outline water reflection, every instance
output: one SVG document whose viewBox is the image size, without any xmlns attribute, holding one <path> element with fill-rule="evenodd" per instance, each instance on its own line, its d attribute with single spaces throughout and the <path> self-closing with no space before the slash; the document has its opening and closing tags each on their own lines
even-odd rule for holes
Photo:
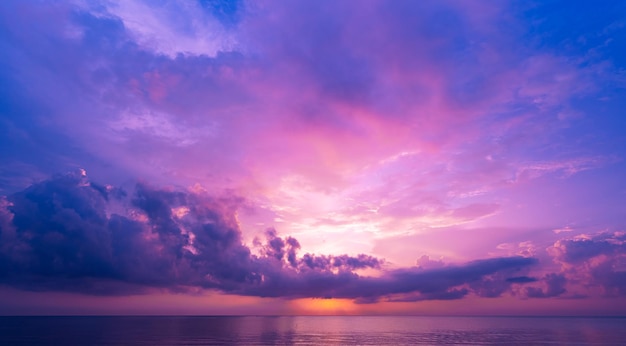
<svg viewBox="0 0 626 346">
<path fill-rule="evenodd" d="M 493 345 L 501 344 L 516 345 L 567 344 L 572 345 L 626 345 L 626 318 L 570 318 L 452 317 L 350 317 L 335 316 L 315 317 L 250 317 L 0 317 L 0 344 L 5 345 L 232 345 L 415 345 L 450 344 Z"/>
</svg>

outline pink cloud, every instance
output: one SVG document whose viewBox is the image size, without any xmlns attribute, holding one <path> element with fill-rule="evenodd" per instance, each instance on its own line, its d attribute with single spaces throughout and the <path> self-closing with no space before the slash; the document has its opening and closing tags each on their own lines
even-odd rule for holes
<svg viewBox="0 0 626 346">
<path fill-rule="evenodd" d="M 3 15 L 17 48 L 11 57 L 21 81 L 46 111 L 35 121 L 70 138 L 74 146 L 111 166 L 110 171 L 123 171 L 123 179 L 139 179 L 159 185 L 193 186 L 213 192 L 227 191 L 247 199 L 236 216 L 246 243 L 270 226 L 280 233 L 297 236 L 304 250 L 392 256 L 394 264 L 415 263 L 421 254 L 458 261 L 504 252 L 529 257 L 539 254 L 538 245 L 549 239 L 562 260 L 577 242 L 555 242 L 556 230 L 566 223 L 581 232 L 592 225 L 580 207 L 563 211 L 551 207 L 572 197 L 565 182 L 618 162 L 612 155 L 600 155 L 577 144 L 577 133 L 562 132 L 587 116 L 576 110 L 575 100 L 597 92 L 600 68 L 558 51 L 539 49 L 525 39 L 528 29 L 507 4 L 494 2 L 390 2 L 366 1 L 356 6 L 347 3 L 265 2 L 246 5 L 238 24 L 229 28 L 199 5 L 178 2 L 156 7 L 141 1 L 112 2 L 103 7 L 82 5 L 42 6 L 15 4 L 19 20 Z M 569 273 L 539 273 L 529 296 L 559 296 L 561 274 L 571 283 Z M 584 261 L 603 269 L 614 260 L 593 257 Z M 469 293 L 458 287 L 439 297 L 454 297 Z M 500 286 L 484 286 L 484 292 L 499 292 Z M 622 292 L 613 285 L 604 289 Z M 55 47 L 45 53 L 39 47 Z M 25 26 L 36 21 L 42 26 Z"/>
</svg>

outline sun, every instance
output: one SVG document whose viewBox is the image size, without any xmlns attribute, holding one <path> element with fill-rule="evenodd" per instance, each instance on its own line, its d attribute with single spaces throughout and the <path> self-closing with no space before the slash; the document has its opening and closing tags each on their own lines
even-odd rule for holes
<svg viewBox="0 0 626 346">
<path fill-rule="evenodd" d="M 294 300 L 292 303 L 297 311 L 302 314 L 319 315 L 347 315 L 356 313 L 356 309 L 353 302 L 347 299 L 334 299 L 330 298 L 326 299 L 320 298 L 305 298 Z"/>
</svg>

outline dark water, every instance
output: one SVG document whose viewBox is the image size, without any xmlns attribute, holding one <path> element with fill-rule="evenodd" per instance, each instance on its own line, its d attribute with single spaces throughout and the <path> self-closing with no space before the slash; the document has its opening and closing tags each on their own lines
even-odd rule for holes
<svg viewBox="0 0 626 346">
<path fill-rule="evenodd" d="M 285 317 L 249 317 L 0 317 L 0 345 L 437 345 L 441 344 L 470 345 L 626 345 L 626 318 L 542 318 L 520 317 L 354 317 L 334 316 L 315 317 L 307 316 Z"/>
</svg>

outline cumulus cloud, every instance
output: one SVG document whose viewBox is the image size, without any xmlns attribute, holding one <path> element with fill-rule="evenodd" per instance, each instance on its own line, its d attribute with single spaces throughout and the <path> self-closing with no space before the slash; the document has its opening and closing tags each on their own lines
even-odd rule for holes
<svg viewBox="0 0 626 346">
<path fill-rule="evenodd" d="M 507 282 L 524 286 L 513 289 L 514 294 L 527 298 L 549 298 L 556 297 L 572 299 L 594 296 L 614 297 L 626 295 L 626 232 L 600 232 L 593 234 L 581 234 L 566 238 L 559 239 L 546 249 L 553 262 L 558 266 L 558 270 L 551 269 L 542 276 L 518 276 L 507 278 Z"/>
<path fill-rule="evenodd" d="M 562 271 L 547 282 L 558 290 L 563 280 L 567 280 L 575 289 L 587 291 L 600 290 L 600 294 L 607 296 L 626 296 L 626 232 L 602 232 L 595 234 L 584 234 L 559 240 L 547 249 L 555 262 L 560 265 Z"/>
<path fill-rule="evenodd" d="M 391 301 L 411 301 L 435 299 L 459 299 L 471 292 L 482 293 L 473 287 L 484 280 L 506 283 L 505 276 L 535 263 L 533 258 L 513 257 L 485 259 L 460 265 L 436 266 L 427 270 L 421 267 L 386 269 L 384 260 L 364 254 L 353 256 L 345 254 L 336 255 L 298 254 L 301 245 L 294 237 L 279 237 L 277 230 L 267 229 L 264 239 L 255 239 L 261 254 L 255 255 L 243 242 L 235 214 L 243 200 L 235 196 L 214 197 L 203 192 L 169 189 L 158 189 L 139 183 L 131 191 L 91 182 L 83 170 L 43 181 L 2 199 L 0 206 L 0 282 L 23 289 L 73 291 L 94 294 L 125 294 L 146 292 L 151 289 L 180 290 L 213 289 L 235 294 L 266 297 L 331 297 L 355 299 L 360 302 L 373 302 L 383 299 Z M 357 271 L 368 268 L 378 270 L 379 276 L 362 276 Z"/>
</svg>

